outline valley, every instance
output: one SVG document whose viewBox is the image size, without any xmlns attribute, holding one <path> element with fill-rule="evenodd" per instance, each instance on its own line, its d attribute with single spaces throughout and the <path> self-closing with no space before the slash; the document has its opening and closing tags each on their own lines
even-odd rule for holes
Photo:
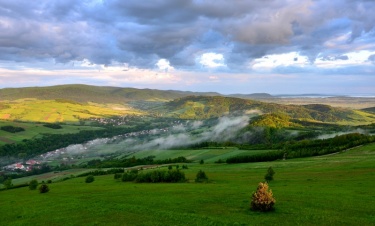
<svg viewBox="0 0 375 226">
<path fill-rule="evenodd" d="M 59 219 L 67 214 L 71 216 L 73 226 L 86 221 L 96 224 L 112 225 L 107 214 L 115 214 L 132 225 L 156 225 L 160 222 L 173 224 L 220 225 L 247 225 L 250 220 L 253 225 L 260 225 L 265 218 L 271 225 L 283 220 L 284 225 L 307 224 L 327 225 L 360 222 L 365 225 L 373 224 L 375 219 L 371 216 L 375 200 L 367 190 L 371 188 L 373 179 L 375 128 L 374 100 L 370 98 L 331 97 L 327 98 L 278 98 L 266 95 L 227 96 L 215 93 L 201 93 L 77 85 L 64 86 L 9 89 L 0 89 L 0 202 L 8 204 L 0 207 L 3 214 L 0 219 L 8 225 L 17 225 L 29 222 L 59 225 Z M 249 202 L 251 194 L 270 166 L 276 171 L 275 180 L 269 182 L 277 200 L 275 212 L 265 214 L 249 211 Z M 118 171 L 125 174 L 136 170 L 140 176 L 160 169 L 170 173 L 172 169 L 184 173 L 186 180 L 179 183 L 150 183 L 124 182 L 114 178 Z M 22 197 L 23 202 L 52 206 L 47 210 L 37 213 L 32 207 L 17 205 L 13 212 L 8 209 L 15 197 Z M 47 183 L 51 190 L 44 196 L 28 189 L 28 184 L 33 179 L 41 183 Z M 193 182 L 198 170 L 205 170 L 210 182 L 201 184 Z M 94 184 L 86 184 L 83 178 L 90 174 L 95 176 Z M 363 211 L 355 211 L 357 200 L 363 200 Z M 140 223 L 137 219 L 144 216 L 144 211 L 150 214 Z M 50 218 L 42 219 L 42 214 L 47 214 Z M 78 204 L 76 200 L 87 200 Z M 10 179 L 12 187 L 6 184 Z"/>
</svg>

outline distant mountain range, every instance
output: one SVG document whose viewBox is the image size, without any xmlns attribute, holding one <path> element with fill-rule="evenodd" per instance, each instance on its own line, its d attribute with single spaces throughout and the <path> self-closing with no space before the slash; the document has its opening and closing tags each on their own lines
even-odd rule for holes
<svg viewBox="0 0 375 226">
<path fill-rule="evenodd" d="M 273 95 L 266 93 L 236 94 L 230 94 L 226 95 L 215 92 L 193 92 L 189 91 L 167 90 L 145 89 L 127 88 L 104 86 L 94 86 L 88 85 L 74 84 L 72 85 L 61 85 L 45 87 L 6 88 L 0 89 L 0 100 L 12 100 L 26 98 L 49 99 L 68 99 L 80 102 L 87 102 L 89 101 L 99 103 L 121 103 L 131 101 L 136 101 L 140 100 L 147 101 L 167 101 L 188 96 L 217 96 L 234 97 L 246 99 L 258 99 L 281 98 L 300 98 L 309 97 L 313 98 L 328 97 L 350 97 L 350 95 L 337 95 L 315 94 L 287 94 Z M 373 97 L 373 95 L 361 95 L 364 97 Z"/>
<path fill-rule="evenodd" d="M 37 111 L 38 107 L 32 106 L 38 104 L 48 106 L 40 100 L 50 100 L 55 102 L 49 104 L 55 107 L 44 107 L 45 115 L 52 115 L 56 114 L 58 119 L 67 118 L 78 118 L 78 111 L 83 118 L 95 115 L 95 111 L 99 111 L 106 115 L 119 114 L 119 107 L 107 106 L 111 104 L 120 104 L 124 106 L 133 107 L 134 110 L 128 109 L 124 112 L 140 114 L 156 113 L 164 116 L 188 119 L 206 119 L 231 114 L 263 114 L 278 113 L 286 115 L 292 119 L 299 119 L 324 122 L 340 122 L 369 123 L 373 122 L 375 118 L 373 109 L 367 109 L 367 111 L 363 111 L 332 107 L 328 105 L 320 104 L 297 105 L 270 103 L 262 102 L 262 100 L 272 99 L 276 97 L 266 93 L 242 94 L 224 95 L 213 92 L 191 92 L 171 90 L 137 89 L 133 88 L 103 87 L 84 85 L 58 85 L 60 86 L 42 87 L 12 88 L 0 89 L 0 115 L 0 119 L 13 118 L 17 118 L 21 120 L 27 116 L 27 110 L 23 111 L 17 115 L 18 110 L 23 106 L 29 109 L 33 109 L 33 114 L 37 116 Z M 7 109 L 11 109 L 11 101 L 28 98 L 27 105 L 23 103 L 13 107 L 12 113 L 7 113 Z M 102 104 L 101 109 L 93 110 L 89 113 L 86 107 L 87 103 L 96 104 Z M 70 111 L 75 103 L 83 105 L 74 110 L 74 117 L 61 113 Z M 111 108 L 116 111 L 112 113 L 106 113 L 105 108 Z M 30 98 L 36 99 L 40 102 L 31 102 Z M 261 120 L 264 121 L 269 119 L 267 117 Z"/>
</svg>

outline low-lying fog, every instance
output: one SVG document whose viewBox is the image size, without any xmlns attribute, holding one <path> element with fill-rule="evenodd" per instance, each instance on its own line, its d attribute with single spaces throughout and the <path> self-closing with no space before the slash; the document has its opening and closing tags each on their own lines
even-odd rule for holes
<svg viewBox="0 0 375 226">
<path fill-rule="evenodd" d="M 116 136 L 112 138 L 96 139 L 83 144 L 70 145 L 70 146 L 40 155 L 41 159 L 46 160 L 50 160 L 65 157 L 91 157 L 116 153 L 120 154 L 121 153 L 133 152 L 141 150 L 159 150 L 192 145 L 207 141 L 221 142 L 229 140 L 236 136 L 238 131 L 248 125 L 250 117 L 246 116 L 232 117 L 227 116 L 219 118 L 216 122 L 208 121 L 197 121 L 177 122 L 174 126 L 167 128 L 140 131 Z"/>
</svg>

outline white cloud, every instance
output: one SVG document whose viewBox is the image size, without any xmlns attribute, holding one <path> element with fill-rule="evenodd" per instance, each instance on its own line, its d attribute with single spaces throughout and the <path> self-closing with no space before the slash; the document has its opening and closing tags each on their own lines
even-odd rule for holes
<svg viewBox="0 0 375 226">
<path fill-rule="evenodd" d="M 254 59 L 251 63 L 251 67 L 254 69 L 271 69 L 275 67 L 282 66 L 299 66 L 303 67 L 309 64 L 309 62 L 308 57 L 299 55 L 299 53 L 295 52 L 290 52 L 288 53 L 267 55 L 261 58 Z"/>
<path fill-rule="evenodd" d="M 202 54 L 200 58 L 199 59 L 199 63 L 203 65 L 204 66 L 212 68 L 221 67 L 226 66 L 224 62 L 224 58 L 223 54 L 221 54 L 210 52 L 211 53 L 206 53 Z"/>
<path fill-rule="evenodd" d="M 169 61 L 165 59 L 160 59 L 155 65 L 161 70 L 165 71 L 166 72 L 167 72 L 174 69 L 172 66 L 171 66 Z"/>
<path fill-rule="evenodd" d="M 375 51 L 370 51 L 365 50 L 356 52 L 350 52 L 342 55 L 347 57 L 347 59 L 346 60 L 340 59 L 338 59 L 332 56 L 320 57 L 317 58 L 314 63 L 317 67 L 322 68 L 336 68 L 340 67 L 357 66 L 364 66 L 366 65 L 371 66 L 372 63 L 368 60 L 369 56 L 375 54 Z"/>
</svg>

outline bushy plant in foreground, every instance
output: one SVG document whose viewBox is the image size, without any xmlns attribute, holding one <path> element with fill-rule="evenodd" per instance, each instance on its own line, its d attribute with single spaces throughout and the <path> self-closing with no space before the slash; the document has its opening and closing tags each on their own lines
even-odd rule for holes
<svg viewBox="0 0 375 226">
<path fill-rule="evenodd" d="M 95 179 L 93 175 L 90 175 L 86 177 L 85 181 L 86 183 L 90 183 L 94 182 Z"/>
<path fill-rule="evenodd" d="M 199 183 L 206 182 L 208 181 L 208 178 L 204 171 L 200 170 L 199 170 L 196 176 L 195 182 L 201 182 Z"/>
<path fill-rule="evenodd" d="M 268 186 L 267 182 L 261 183 L 263 182 L 260 182 L 257 187 L 257 191 L 252 194 L 251 208 L 252 210 L 265 212 L 270 211 L 274 209 L 274 205 L 276 201 L 274 198 L 271 190 L 269 190 L 269 186 Z"/>
<path fill-rule="evenodd" d="M 35 179 L 34 179 L 30 181 L 29 184 L 29 189 L 31 190 L 35 190 L 36 189 L 38 185 L 38 181 Z"/>
<path fill-rule="evenodd" d="M 47 184 L 42 184 L 39 188 L 40 193 L 45 193 L 49 192 L 49 188 Z"/>
</svg>

